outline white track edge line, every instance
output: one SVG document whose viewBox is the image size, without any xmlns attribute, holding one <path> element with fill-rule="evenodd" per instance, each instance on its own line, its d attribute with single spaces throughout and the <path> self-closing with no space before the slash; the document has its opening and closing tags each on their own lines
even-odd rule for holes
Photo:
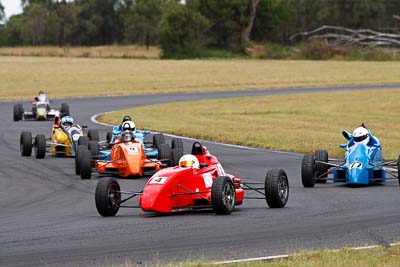
<svg viewBox="0 0 400 267">
<path fill-rule="evenodd" d="M 290 256 L 287 254 L 282 254 L 284 255 L 267 256 L 263 257 L 247 258 L 235 260 L 227 261 L 214 262 L 215 265 L 231 264 L 236 263 L 250 262 L 259 261 L 267 261 L 277 259 L 286 259 Z M 353 247 L 347 248 L 350 250 L 364 250 L 376 248 L 383 245 L 369 245 L 371 246 Z M 400 245 L 400 242 L 395 242 L 397 243 L 392 243 L 388 244 L 388 247 L 392 247 L 395 246 Z M 338 249 L 334 249 L 333 252 L 339 252 L 340 250 Z M 295 255 L 297 254 L 292 254 Z"/>
<path fill-rule="evenodd" d="M 299 156 L 300 154 L 298 153 L 281 151 L 265 149 L 249 147 L 240 145 L 228 144 L 212 141 L 207 140 L 203 140 L 194 138 L 179 136 L 171 134 L 163 134 L 170 137 L 178 137 L 182 139 L 196 141 L 207 142 L 207 143 L 219 145 L 228 147 L 239 148 L 248 150 L 259 151 L 269 151 L 280 154 L 290 155 Z M 113 125 L 101 122 L 97 120 L 97 117 L 108 114 L 114 112 L 116 112 L 116 110 L 114 111 L 110 111 L 92 115 L 90 119 L 93 123 L 102 125 L 104 126 L 113 127 Z"/>
</svg>

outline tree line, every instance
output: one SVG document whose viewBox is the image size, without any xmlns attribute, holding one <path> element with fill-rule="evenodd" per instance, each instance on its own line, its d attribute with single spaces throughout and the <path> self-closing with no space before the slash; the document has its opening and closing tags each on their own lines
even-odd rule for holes
<svg viewBox="0 0 400 267">
<path fill-rule="evenodd" d="M 389 32 L 398 31 L 400 20 L 396 20 L 392 17 L 400 14 L 400 1 L 396 0 L 188 0 L 184 1 L 176 0 L 22 0 L 23 12 L 6 20 L 3 7 L 0 0 L 0 46 L 37 46 L 46 45 L 69 46 L 85 46 L 119 44 L 136 44 L 148 46 L 156 45 L 161 47 L 165 55 L 190 53 L 200 48 L 215 48 L 236 51 L 240 51 L 251 42 L 260 43 L 268 42 L 287 45 L 291 43 L 290 38 L 293 34 L 326 25 L 332 25 L 357 29 L 364 28 Z"/>
</svg>

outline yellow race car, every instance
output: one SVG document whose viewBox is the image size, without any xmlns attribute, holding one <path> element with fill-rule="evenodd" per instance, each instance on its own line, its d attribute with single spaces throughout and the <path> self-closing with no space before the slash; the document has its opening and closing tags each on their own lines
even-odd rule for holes
<svg viewBox="0 0 400 267">
<path fill-rule="evenodd" d="M 68 115 L 62 115 L 64 116 L 55 115 L 51 137 L 47 139 L 44 134 L 39 134 L 32 138 L 32 133 L 29 131 L 25 131 L 21 133 L 20 142 L 20 150 L 22 156 L 31 156 L 32 152 L 32 148 L 34 149 L 36 158 L 44 158 L 47 152 L 52 155 L 75 156 L 78 145 L 88 145 L 90 139 L 91 140 L 99 142 L 99 136 L 97 130 L 89 130 L 86 136 L 84 133 L 83 128 L 87 128 L 73 123 L 72 117 Z"/>
</svg>

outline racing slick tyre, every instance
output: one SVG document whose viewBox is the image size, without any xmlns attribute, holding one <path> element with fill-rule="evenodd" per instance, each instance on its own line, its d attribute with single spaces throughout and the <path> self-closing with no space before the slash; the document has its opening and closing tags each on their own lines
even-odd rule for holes
<svg viewBox="0 0 400 267">
<path fill-rule="evenodd" d="M 328 169 L 328 165 L 321 163 L 316 163 L 317 176 L 316 183 L 325 183 L 327 182 L 328 174 L 327 172 L 329 168 Z M 325 150 L 317 150 L 316 149 L 315 154 L 316 161 L 320 161 L 323 162 L 328 163 L 328 152 Z"/>
<path fill-rule="evenodd" d="M 78 156 L 80 172 L 81 179 L 90 179 L 91 177 L 92 170 L 91 157 L 91 152 L 87 149 L 83 150 L 82 149 L 79 153 L 79 158 Z"/>
<path fill-rule="evenodd" d="M 234 185 L 230 177 L 224 176 L 220 176 L 215 179 L 212 185 L 211 191 L 211 195 L 212 207 L 214 211 L 217 215 L 229 215 L 235 207 L 236 197 L 236 193 Z"/>
<path fill-rule="evenodd" d="M 264 188 L 265 190 L 265 198 L 267 203 L 270 208 L 281 208 L 285 207 L 289 197 L 289 184 L 287 176 L 284 170 L 280 169 L 274 169 L 269 171 L 268 171 L 266 175 Z"/>
<path fill-rule="evenodd" d="M 95 200 L 96 208 L 99 214 L 105 217 L 111 216 L 115 216 L 119 209 L 119 204 L 121 200 L 120 187 L 118 183 L 115 179 L 111 178 L 102 178 L 98 183 L 96 187 L 95 196 Z"/>
<path fill-rule="evenodd" d="M 99 134 L 97 130 L 90 129 L 87 134 L 87 135 L 89 139 L 89 140 L 93 140 L 98 142 L 100 141 Z"/>
<path fill-rule="evenodd" d="M 397 163 L 398 171 L 398 175 L 399 187 L 400 185 L 400 155 L 399 155 Z"/>
<path fill-rule="evenodd" d="M 316 175 L 317 173 L 315 161 L 315 156 L 310 154 L 307 154 L 303 156 L 301 171 L 302 183 L 304 187 L 314 187 L 316 180 Z"/>
<path fill-rule="evenodd" d="M 63 114 L 70 114 L 70 112 L 69 105 L 67 103 L 63 103 L 61 104 L 60 113 Z"/>
<path fill-rule="evenodd" d="M 89 139 L 89 137 L 85 136 L 80 136 L 78 140 L 78 145 L 84 145 L 88 147 Z"/>
<path fill-rule="evenodd" d="M 32 136 L 31 132 L 30 132 L 25 131 L 21 133 L 20 140 L 20 151 L 22 156 L 31 156 L 32 152 Z"/>
<path fill-rule="evenodd" d="M 14 105 L 13 116 L 14 121 L 17 121 L 22 120 L 23 110 L 22 104 L 18 103 Z"/>
<path fill-rule="evenodd" d="M 109 146 L 111 147 L 110 143 L 111 143 L 113 135 L 113 133 L 111 132 L 107 132 L 106 135 L 106 140 Z"/>
<path fill-rule="evenodd" d="M 158 149 L 158 159 L 162 161 L 162 162 L 167 164 L 168 167 L 170 167 L 172 163 L 171 156 L 172 152 L 170 146 L 167 144 L 161 144 Z"/>
<path fill-rule="evenodd" d="M 41 159 L 45 158 L 46 152 L 46 139 L 44 135 L 40 134 L 35 136 L 35 154 L 37 159 Z"/>
<path fill-rule="evenodd" d="M 173 138 L 171 142 L 171 147 L 172 149 L 176 149 L 180 151 L 183 156 L 183 144 L 182 139 L 178 138 Z"/>
<path fill-rule="evenodd" d="M 153 146 L 158 149 L 159 149 L 160 145 L 165 144 L 165 138 L 163 134 L 154 134 L 153 137 Z"/>
<path fill-rule="evenodd" d="M 179 165 L 179 161 L 180 159 L 183 155 L 183 151 L 181 149 L 177 148 L 173 148 L 171 151 L 171 160 L 172 166 L 177 166 Z"/>
<path fill-rule="evenodd" d="M 99 145 L 97 141 L 91 140 L 90 142 L 89 140 L 88 147 L 90 151 L 92 156 L 97 156 L 95 157 L 99 156 Z"/>
<path fill-rule="evenodd" d="M 87 146 L 83 145 L 78 145 L 77 152 L 76 150 L 75 157 L 75 173 L 76 175 L 80 175 L 80 160 L 79 156 L 81 155 L 81 151 L 83 150 L 87 150 L 88 149 Z"/>
</svg>

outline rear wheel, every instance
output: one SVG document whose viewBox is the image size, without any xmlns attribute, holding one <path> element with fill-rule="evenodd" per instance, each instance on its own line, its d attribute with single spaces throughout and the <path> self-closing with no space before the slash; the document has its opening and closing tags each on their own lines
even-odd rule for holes
<svg viewBox="0 0 400 267">
<path fill-rule="evenodd" d="M 80 151 L 79 156 L 79 163 L 80 173 L 81 179 L 90 179 L 91 177 L 92 170 L 91 161 L 91 154 L 89 150 L 87 149 L 83 149 L 85 150 Z"/>
<path fill-rule="evenodd" d="M 90 151 L 92 156 L 99 156 L 99 145 L 97 141 L 92 141 L 94 140 L 90 141 L 89 140 L 88 147 Z"/>
<path fill-rule="evenodd" d="M 109 216 L 115 216 L 119 209 L 119 204 L 121 200 L 120 187 L 118 183 L 115 179 L 111 178 L 103 178 L 98 182 L 95 193 L 95 200 L 96 208 L 99 214 L 106 217 Z"/>
<path fill-rule="evenodd" d="M 88 146 L 89 141 L 89 137 L 85 136 L 80 136 L 78 140 L 78 145 L 83 145 Z"/>
<path fill-rule="evenodd" d="M 326 183 L 327 181 L 328 174 L 327 172 L 329 168 L 327 164 L 319 163 L 317 162 L 316 165 L 317 175 L 318 179 L 316 179 L 316 183 Z M 323 162 L 327 163 L 328 161 L 328 152 L 325 150 L 317 150 L 316 149 L 315 154 L 316 161 L 320 161 Z"/>
<path fill-rule="evenodd" d="M 304 187 L 314 187 L 316 181 L 317 169 L 316 171 L 315 156 L 313 155 L 307 154 L 303 156 L 301 172 L 302 179 L 302 183 Z"/>
<path fill-rule="evenodd" d="M 44 135 L 40 134 L 35 136 L 35 154 L 37 159 L 41 159 L 45 158 L 46 150 L 46 140 Z"/>
<path fill-rule="evenodd" d="M 97 130 L 90 129 L 87 134 L 87 135 L 89 139 L 89 140 L 100 141 L 99 134 Z"/>
<path fill-rule="evenodd" d="M 231 213 L 235 206 L 236 197 L 236 193 L 234 185 L 232 181 L 229 177 L 224 176 L 220 176 L 215 179 L 212 185 L 211 194 L 212 202 L 212 206 L 215 213 L 219 215 L 227 215 Z"/>
<path fill-rule="evenodd" d="M 154 134 L 153 137 L 153 145 L 154 147 L 159 149 L 160 145 L 165 144 L 165 138 L 163 134 Z"/>
<path fill-rule="evenodd" d="M 20 140 L 20 151 L 22 156 L 31 156 L 32 152 L 32 136 L 31 132 L 30 132 L 25 131 L 21 133 Z"/>
<path fill-rule="evenodd" d="M 22 120 L 23 110 L 22 104 L 18 103 L 14 105 L 13 113 L 13 117 L 14 121 L 17 121 Z"/>
<path fill-rule="evenodd" d="M 286 204 L 288 200 L 289 196 L 289 184 L 287 176 L 284 170 L 280 169 L 274 169 L 267 172 L 265 180 L 265 196 L 267 204 L 271 208 L 283 208 Z"/>
<path fill-rule="evenodd" d="M 171 166 L 171 149 L 169 145 L 167 144 L 161 144 L 158 149 L 158 159 L 161 160 L 165 160 L 165 161 L 167 164 L 167 166 Z"/>
<path fill-rule="evenodd" d="M 87 147 L 87 146 L 82 145 L 78 145 L 78 146 L 75 156 L 75 173 L 76 175 L 80 175 L 80 157 L 79 159 L 81 152 L 81 151 L 89 149 Z"/>
<path fill-rule="evenodd" d="M 172 165 L 170 166 L 177 166 L 179 165 L 179 161 L 180 159 L 183 155 L 183 151 L 178 148 L 173 148 L 171 151 L 171 163 Z"/>
<path fill-rule="evenodd" d="M 173 138 L 171 142 L 171 148 L 174 149 L 179 150 L 182 155 L 183 155 L 183 144 L 182 139 L 178 138 Z"/>
<path fill-rule="evenodd" d="M 69 105 L 66 103 L 62 103 L 61 106 L 60 113 L 63 114 L 70 114 L 70 112 Z"/>
</svg>

